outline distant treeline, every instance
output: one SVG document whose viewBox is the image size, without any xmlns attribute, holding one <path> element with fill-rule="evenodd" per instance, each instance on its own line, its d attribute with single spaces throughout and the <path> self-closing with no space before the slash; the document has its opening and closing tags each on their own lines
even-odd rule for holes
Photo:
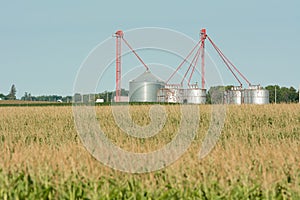
<svg viewBox="0 0 300 200">
<path fill-rule="evenodd" d="M 292 87 L 286 88 L 288 87 L 281 87 L 277 85 L 270 85 L 264 88 L 268 90 L 269 90 L 270 103 L 275 103 L 275 96 L 276 98 L 276 103 L 290 103 L 299 102 L 299 91 Z"/>
<path fill-rule="evenodd" d="M 20 100 L 27 101 L 35 101 L 58 102 L 63 102 L 67 103 L 74 102 L 93 102 L 97 99 L 103 99 L 103 101 L 107 103 L 112 101 L 112 100 L 115 95 L 115 91 L 106 91 L 96 94 L 76 94 L 72 96 L 50 95 L 34 96 L 27 92 L 22 96 Z M 293 87 L 281 87 L 277 85 L 269 85 L 264 88 L 269 90 L 270 103 L 292 103 L 299 102 L 299 92 Z M 220 95 L 220 99 L 222 99 L 222 91 L 228 90 L 234 86 L 228 85 L 230 86 L 214 86 L 209 89 L 207 93 L 207 103 L 210 104 L 211 102 L 211 95 L 216 91 L 220 91 L 214 94 Z M 16 89 L 14 85 L 12 85 L 11 89 L 8 95 L 0 94 L 0 100 L 16 100 Z M 121 93 L 122 96 L 129 96 L 129 91 L 122 88 Z"/>
<path fill-rule="evenodd" d="M 1 93 L 0 94 L 0 100 L 16 100 L 16 93 L 17 91 L 15 85 L 13 84 L 10 89 L 10 92 L 6 95 L 5 95 Z"/>
<path fill-rule="evenodd" d="M 46 95 L 38 96 L 34 96 L 29 93 L 25 92 L 24 96 L 21 97 L 21 100 L 26 101 L 40 101 L 55 102 L 59 101 L 68 103 L 71 102 L 72 102 L 72 96 L 64 96 L 64 97 L 60 95 Z"/>
</svg>

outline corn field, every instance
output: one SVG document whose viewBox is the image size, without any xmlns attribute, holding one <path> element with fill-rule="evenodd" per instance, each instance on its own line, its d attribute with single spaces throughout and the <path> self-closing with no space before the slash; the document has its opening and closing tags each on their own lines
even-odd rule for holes
<svg viewBox="0 0 300 200">
<path fill-rule="evenodd" d="M 210 123 L 211 111 L 211 105 L 199 105 L 200 114 L 199 127 L 197 134 L 191 145 L 181 158 L 171 165 L 159 171 L 140 174 L 129 174 L 112 169 L 104 165 L 89 154 L 82 143 L 76 130 L 71 106 L 30 106 L 0 107 L 0 199 L 300 199 L 300 105 L 294 104 L 279 104 L 275 105 L 255 105 L 227 106 L 225 124 L 217 144 L 209 155 L 203 159 L 198 158 L 199 149 Z M 131 137 L 120 130 L 115 123 L 110 106 L 96 106 L 96 112 L 99 124 L 110 140 L 125 150 L 139 152 L 148 152 L 160 148 L 172 140 L 180 119 L 180 105 L 165 105 L 168 117 L 162 131 L 155 136 L 147 139 Z M 151 122 L 148 113 L 151 105 L 131 105 L 130 110 L 133 122 L 142 126 Z"/>
</svg>

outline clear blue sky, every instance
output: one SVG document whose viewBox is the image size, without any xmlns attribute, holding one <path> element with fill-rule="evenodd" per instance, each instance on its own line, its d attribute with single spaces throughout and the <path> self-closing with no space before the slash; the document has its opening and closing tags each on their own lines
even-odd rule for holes
<svg viewBox="0 0 300 200">
<path fill-rule="evenodd" d="M 229 0 L 223 1 L 168 1 L 162 1 L 156 0 L 144 1 L 37 1 L 27 0 L 29 1 L 0 1 L 0 93 L 7 94 L 12 84 L 16 84 L 17 94 L 19 98 L 27 91 L 34 95 L 52 94 L 65 95 L 71 95 L 76 74 L 82 62 L 91 50 L 98 44 L 113 34 L 116 30 L 121 29 L 125 30 L 142 27 L 161 27 L 173 29 L 184 33 L 196 40 L 200 29 L 205 27 L 210 35 L 224 52 L 252 82 L 259 83 L 264 86 L 271 84 L 278 84 L 282 86 L 292 86 L 298 88 L 300 81 L 300 61 L 299 57 L 300 49 L 300 1 L 296 0 L 278 1 L 280 0 L 260 1 L 256 0 L 248 1 Z"/>
</svg>

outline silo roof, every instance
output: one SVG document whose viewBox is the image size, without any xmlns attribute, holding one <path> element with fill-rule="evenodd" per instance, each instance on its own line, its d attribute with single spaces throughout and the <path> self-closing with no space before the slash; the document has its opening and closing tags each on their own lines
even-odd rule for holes
<svg viewBox="0 0 300 200">
<path fill-rule="evenodd" d="M 151 73 L 150 70 L 148 70 L 146 71 L 133 80 L 131 81 L 138 82 L 165 82 L 163 81 L 162 80 Z"/>
</svg>

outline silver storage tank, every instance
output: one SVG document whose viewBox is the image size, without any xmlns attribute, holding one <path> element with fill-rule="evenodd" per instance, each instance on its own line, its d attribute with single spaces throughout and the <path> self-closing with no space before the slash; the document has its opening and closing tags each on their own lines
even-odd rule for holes
<svg viewBox="0 0 300 200">
<path fill-rule="evenodd" d="M 174 103 L 182 103 L 183 92 L 185 92 L 180 87 L 176 87 L 165 85 L 165 88 L 160 89 L 158 95 L 158 100 L 159 102 Z"/>
<path fill-rule="evenodd" d="M 183 98 L 182 98 L 184 94 L 184 90 L 181 88 L 171 88 L 169 91 L 168 95 L 169 101 L 170 102 L 178 103 L 182 103 L 183 102 Z"/>
<path fill-rule="evenodd" d="M 244 103 L 244 92 L 242 88 L 240 87 L 232 87 L 231 90 L 227 90 L 225 93 L 225 102 L 228 104 L 236 104 L 240 105 L 240 104 Z"/>
<path fill-rule="evenodd" d="M 251 89 L 245 89 L 244 92 L 244 103 L 247 104 L 251 104 L 252 102 L 251 93 Z"/>
<path fill-rule="evenodd" d="M 163 88 L 159 90 L 158 99 L 159 102 L 170 103 L 177 103 L 177 99 L 176 96 L 172 90 L 172 89 L 167 88 Z"/>
<path fill-rule="evenodd" d="M 162 89 L 159 89 L 157 99 L 159 100 L 157 101 L 163 103 L 167 102 L 167 95 L 168 89 L 164 88 L 160 88 Z"/>
<path fill-rule="evenodd" d="M 182 103 L 195 104 L 205 104 L 206 102 L 206 89 L 194 88 L 187 88 L 189 89 L 185 89 L 184 96 Z"/>
<path fill-rule="evenodd" d="M 244 94 L 244 100 L 246 104 L 268 104 L 269 102 L 269 91 L 265 89 L 263 89 L 259 86 L 253 86 L 248 89 L 245 89 Z"/>
<path fill-rule="evenodd" d="M 164 100 L 160 102 L 175 103 L 182 103 L 183 92 L 184 92 L 182 88 L 178 86 L 169 85 L 165 85 L 165 88 L 161 89 L 159 93 L 159 98 Z"/>
<path fill-rule="evenodd" d="M 135 79 L 130 81 L 129 84 L 129 101 L 132 102 L 157 102 L 158 100 L 158 93 L 160 89 L 164 87 L 165 83 L 157 77 L 152 74 L 149 70 L 147 70 Z"/>
</svg>

